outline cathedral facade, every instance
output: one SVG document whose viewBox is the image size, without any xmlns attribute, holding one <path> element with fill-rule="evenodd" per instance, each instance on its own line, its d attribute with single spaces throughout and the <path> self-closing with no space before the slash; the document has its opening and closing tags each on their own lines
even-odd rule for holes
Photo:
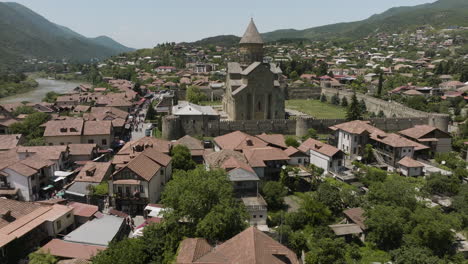
<svg viewBox="0 0 468 264">
<path fill-rule="evenodd" d="M 226 82 L 226 90 L 223 99 L 223 110 L 228 116 L 230 120 L 252 120 L 285 119 L 285 88 L 283 84 L 282 72 L 278 65 L 271 63 L 265 63 L 263 60 L 264 57 L 263 40 L 256 27 L 252 19 L 239 44 L 240 62 L 232 62 L 228 63 L 227 77 Z"/>
</svg>

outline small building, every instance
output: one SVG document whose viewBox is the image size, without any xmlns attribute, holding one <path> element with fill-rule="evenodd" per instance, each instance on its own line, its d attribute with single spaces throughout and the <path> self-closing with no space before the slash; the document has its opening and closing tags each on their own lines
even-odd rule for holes
<svg viewBox="0 0 468 264">
<path fill-rule="evenodd" d="M 66 205 L 73 208 L 75 219 L 75 224 L 77 225 L 81 225 L 93 219 L 94 219 L 95 215 L 99 210 L 99 208 L 98 207 L 93 205 L 76 202 L 71 202 Z"/>
<path fill-rule="evenodd" d="M 244 149 L 251 148 L 258 148 L 267 147 L 269 144 L 258 137 L 252 136 L 243 132 L 239 131 L 235 131 L 221 136 L 215 137 L 213 141 L 215 145 L 215 151 L 225 150 L 225 149 L 229 150 L 233 150 L 242 152 Z"/>
<path fill-rule="evenodd" d="M 185 135 L 190 135 L 194 136 L 198 135 L 203 136 L 209 136 L 211 135 L 208 128 L 208 123 L 211 121 L 217 121 L 220 119 L 220 115 L 210 106 L 202 106 L 194 104 L 187 102 L 181 102 L 177 105 L 172 107 L 172 115 L 179 117 L 183 131 L 178 134 Z"/>
<path fill-rule="evenodd" d="M 127 236 L 129 229 L 124 219 L 116 216 L 103 214 L 100 218 L 96 218 L 91 221 L 89 221 L 79 227 L 70 233 L 64 236 L 63 240 L 67 242 L 91 245 L 106 247 L 113 241 L 118 241 Z"/>
<path fill-rule="evenodd" d="M 423 175 L 423 171 L 424 165 L 421 163 L 407 156 L 406 156 L 398 162 L 398 167 L 403 175 L 410 177 L 422 176 Z"/>
<path fill-rule="evenodd" d="M 38 252 L 42 252 L 51 254 L 51 255 L 64 260 L 77 259 L 81 261 L 76 263 L 89 263 L 87 261 L 91 260 L 93 256 L 97 255 L 100 251 L 104 251 L 107 247 L 104 246 L 92 245 L 80 243 L 69 242 L 64 240 L 58 239 L 52 239 L 48 243 L 38 250 Z"/>
<path fill-rule="evenodd" d="M 70 144 L 69 146 L 68 144 L 69 150 L 69 158 L 70 162 L 85 161 L 90 161 L 94 159 L 97 155 L 98 153 L 98 149 L 97 144 Z"/>
<path fill-rule="evenodd" d="M 304 166 L 308 165 L 310 163 L 309 156 L 307 153 L 294 147 L 291 146 L 284 150 L 284 151 L 288 156 L 290 159 L 288 162 L 289 165 Z"/>
<path fill-rule="evenodd" d="M 446 152 L 450 152 L 452 148 L 451 149 L 452 138 L 450 134 L 446 132 L 432 126 L 426 125 L 415 125 L 417 126 L 397 132 L 403 136 L 409 139 L 424 145 L 430 148 L 430 150 L 434 153 Z"/>
<path fill-rule="evenodd" d="M 25 142 L 25 141 L 21 134 L 12 134 L 8 135 L 0 135 L 0 151 L 5 151 L 13 149 Z"/>
<path fill-rule="evenodd" d="M 257 195 L 259 196 L 251 197 L 242 197 L 241 199 L 244 204 L 246 209 L 250 216 L 249 223 L 252 226 L 258 226 L 264 228 L 267 224 L 267 204 L 266 202 L 261 195 Z"/>
<path fill-rule="evenodd" d="M 344 162 L 345 156 L 344 152 L 337 148 L 330 145 L 324 143 L 315 139 L 310 138 L 304 142 L 300 145 L 298 149 L 305 153 L 310 154 L 310 164 L 313 164 L 318 167 L 324 169 L 325 172 L 340 172 L 344 166 Z"/>
</svg>

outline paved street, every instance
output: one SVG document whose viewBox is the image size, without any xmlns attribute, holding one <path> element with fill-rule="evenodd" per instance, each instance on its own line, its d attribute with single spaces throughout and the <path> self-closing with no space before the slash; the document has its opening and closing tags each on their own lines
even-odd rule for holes
<svg viewBox="0 0 468 264">
<path fill-rule="evenodd" d="M 137 140 L 142 138 L 145 137 L 145 129 L 147 128 L 148 124 L 144 123 L 147 111 L 147 108 L 143 108 L 139 113 L 138 116 L 135 116 L 138 125 L 134 127 L 134 131 L 133 129 L 131 135 L 131 140 Z M 143 115 L 141 118 L 140 115 Z"/>
</svg>

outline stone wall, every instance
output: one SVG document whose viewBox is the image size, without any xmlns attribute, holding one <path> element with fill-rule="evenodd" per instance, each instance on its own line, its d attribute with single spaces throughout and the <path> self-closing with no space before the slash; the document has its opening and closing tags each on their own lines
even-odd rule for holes
<svg viewBox="0 0 468 264">
<path fill-rule="evenodd" d="M 356 93 L 358 100 L 364 100 L 368 111 L 373 112 L 377 115 L 381 110 L 385 115 L 385 116 L 390 118 L 394 117 L 406 119 L 407 118 L 424 118 L 428 120 L 426 124 L 428 124 L 438 128 L 444 131 L 448 131 L 448 127 L 450 119 L 450 116 L 445 114 L 430 113 L 417 110 L 408 107 L 396 102 L 390 102 L 386 101 L 370 96 L 362 94 Z M 345 96 L 350 103 L 353 93 L 353 92 L 345 90 L 341 90 L 330 88 L 322 88 L 322 93 L 330 100 L 333 95 L 337 95 L 340 97 L 340 101 Z"/>
<path fill-rule="evenodd" d="M 319 99 L 321 95 L 321 92 L 322 88 L 318 86 L 309 86 L 299 87 L 289 86 L 287 89 L 287 93 L 288 99 Z"/>
</svg>

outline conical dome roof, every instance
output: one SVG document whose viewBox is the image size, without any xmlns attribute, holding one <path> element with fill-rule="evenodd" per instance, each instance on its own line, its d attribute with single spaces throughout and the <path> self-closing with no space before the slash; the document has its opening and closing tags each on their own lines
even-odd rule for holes
<svg viewBox="0 0 468 264">
<path fill-rule="evenodd" d="M 240 39 L 240 44 L 264 44 L 264 42 L 252 18 L 243 36 L 241 40 Z"/>
</svg>

